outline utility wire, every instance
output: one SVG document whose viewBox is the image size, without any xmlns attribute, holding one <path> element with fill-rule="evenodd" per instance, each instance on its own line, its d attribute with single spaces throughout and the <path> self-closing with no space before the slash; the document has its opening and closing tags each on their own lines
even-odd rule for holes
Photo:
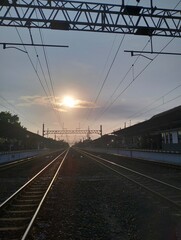
<svg viewBox="0 0 181 240">
<path fill-rule="evenodd" d="M 177 7 L 181 2 L 181 0 L 176 4 L 177 5 L 173 8 L 176 9 Z"/>
<path fill-rule="evenodd" d="M 101 114 L 97 119 L 94 120 L 96 121 L 101 118 L 104 114 L 118 99 L 133 83 L 146 69 L 152 62 L 153 61 L 157 58 L 160 53 L 172 42 L 174 38 L 172 38 L 161 50 L 152 60 L 152 61 L 147 64 L 139 73 L 135 78 L 133 74 L 133 79 L 126 88 L 124 88 L 120 94 L 115 98 Z M 129 69 L 121 82 L 120 82 L 115 90 L 111 96 L 110 99 L 112 98 L 118 89 L 121 84 L 127 76 L 132 69 L 134 72 L 134 65 L 140 56 L 140 54 L 135 61 Z M 175 10 L 176 8 L 181 2 L 181 0 L 180 0 L 174 8 Z M 142 51 L 144 50 L 144 49 L 147 45 L 148 44 L 147 42 L 146 46 L 144 47 Z M 174 100 L 178 98 L 177 96 L 176 98 L 172 99 Z M 167 103 L 170 102 L 169 100 Z M 178 88 L 177 86 L 176 88 Z M 108 100 L 107 102 L 109 102 Z"/>
<path fill-rule="evenodd" d="M 16 31 L 19 37 L 24 49 L 24 51 L 27 55 L 30 62 L 35 72 L 39 82 L 41 86 L 42 87 L 45 94 L 47 98 L 49 104 L 53 110 L 56 116 L 56 113 L 53 105 L 51 101 L 50 100 L 51 95 L 50 98 L 43 84 L 36 68 L 35 65 L 34 65 L 32 60 L 27 50 L 27 49 L 24 44 L 21 36 L 16 26 L 15 27 Z M 10 12 L 9 15 L 11 16 Z"/>
<path fill-rule="evenodd" d="M 1 105 L 2 106 L 8 110 L 14 112 L 16 115 L 18 112 L 18 116 L 22 117 L 24 120 L 32 125 L 36 126 L 36 127 L 40 128 L 40 126 L 39 126 L 34 123 L 30 121 L 20 113 L 18 109 L 17 110 L 16 106 L 9 102 L 1 95 L 0 94 L 0 98 L 6 103 L 10 106 L 14 108 L 15 110 L 12 109 L 6 106 L 2 105 L 2 102 Z"/>
<path fill-rule="evenodd" d="M 151 106 L 155 103 L 163 99 L 171 93 L 177 89 L 181 87 L 181 84 L 180 84 L 174 88 L 163 95 L 155 100 L 145 107 L 140 110 L 140 111 L 136 113 L 131 115 L 131 116 L 128 117 L 129 119 L 133 117 L 138 116 L 136 117 L 143 115 L 144 113 L 148 113 L 146 112 L 148 111 L 144 112 L 143 111 Z"/>
<path fill-rule="evenodd" d="M 105 84 L 107 80 L 113 66 L 119 52 L 124 40 L 126 36 L 126 34 L 124 34 L 120 42 L 117 50 L 114 56 L 110 66 L 107 73 L 105 78 L 97 95 L 94 102 L 96 104 L 99 98 Z M 129 1 L 130 0 L 128 0 L 127 5 Z M 137 4 L 138 6 L 138 3 Z"/>
<path fill-rule="evenodd" d="M 155 100 L 151 103 L 145 107 L 141 110 L 141 113 L 139 112 L 140 113 L 136 113 L 130 116 L 129 118 L 131 118 L 135 116 L 139 116 L 144 114 L 150 111 L 150 110 L 147 111 L 142 113 L 142 111 L 146 108 L 150 107 L 151 106 L 156 102 L 162 99 L 164 99 L 164 97 L 165 97 L 180 87 L 181 87 L 181 84 L 180 84 L 174 88 L 163 95 L 157 99 Z M 176 4 L 177 5 L 173 8 L 176 9 L 177 7 L 181 2 L 181 0 Z M 165 46 L 165 48 L 167 47 L 169 43 Z M 176 98 L 172 99 L 174 100 L 178 98 L 177 96 Z M 171 101 L 167 101 L 167 103 L 169 102 Z M 171 42 L 173 40 L 172 38 Z"/>
<path fill-rule="evenodd" d="M 41 42 L 43 46 L 43 51 L 46 64 L 48 72 L 48 74 L 50 82 L 51 87 L 54 100 L 54 103 L 57 104 L 56 97 L 55 98 L 55 93 L 53 85 L 52 77 L 51 76 L 50 69 L 47 56 L 46 51 L 46 50 L 43 43 L 44 43 L 43 38 L 42 32 L 40 28 L 39 27 L 39 31 Z M 58 118 L 60 126 L 63 128 L 63 125 L 61 123 L 61 115 L 59 111 L 58 113 Z M 38 19 L 38 15 L 36 9 L 35 12 Z M 38 4 L 38 1 L 37 2 Z"/>
<path fill-rule="evenodd" d="M 144 110 L 150 107 L 155 103 L 163 99 L 171 93 L 181 87 L 181 84 L 179 84 L 179 85 L 175 87 L 166 93 L 164 94 L 160 97 L 153 101 L 149 104 L 143 108 L 138 112 L 133 114 L 128 117 L 129 120 L 132 120 L 133 117 L 138 117 L 151 111 L 163 105 L 164 104 L 168 103 L 179 98 L 180 96 L 180 95 L 172 99 L 165 102 L 165 101 L 161 104 L 160 105 L 155 107 L 151 109 L 149 109 L 145 111 Z M 114 128 L 116 128 L 117 125 L 113 127 Z"/>
<path fill-rule="evenodd" d="M 174 39 L 173 37 L 159 52 L 152 60 L 152 61 L 149 62 L 133 79 L 121 92 L 107 107 L 95 120 L 96 121 L 101 118 L 108 109 L 117 101 L 120 97 L 134 82 L 148 67 L 159 55 Z"/>
<path fill-rule="evenodd" d="M 125 37 L 125 33 L 124 36 L 123 36 L 116 52 L 114 56 L 113 60 L 111 64 L 104 80 L 97 96 L 94 103 L 96 104 L 101 93 L 106 82 L 110 72 L 116 59 L 120 49 L 124 40 Z"/>
<path fill-rule="evenodd" d="M 37 63 L 39 63 L 39 65 L 41 69 L 42 74 L 45 81 L 48 92 L 48 93 L 51 97 L 51 92 L 49 87 L 48 84 L 43 68 L 43 67 L 40 60 L 38 52 L 36 46 L 34 46 L 33 38 L 31 30 L 31 28 L 29 28 L 29 32 L 32 44 L 32 45 L 34 48 L 35 53 L 37 58 Z M 23 8 L 21 6 L 22 13 L 24 14 Z M 36 10 L 35 8 L 36 17 L 38 18 L 36 11 Z M 22 44 L 23 44 L 22 38 L 21 40 Z M 36 70 L 37 68 L 37 64 L 36 65 Z M 43 42 L 42 43 L 43 45 Z"/>
<path fill-rule="evenodd" d="M 164 102 L 165 103 L 161 103 L 161 104 L 157 106 L 152 108 L 142 114 L 145 114 L 154 110 L 160 107 L 162 107 L 162 106 L 167 104 L 173 101 L 179 99 L 177 98 L 181 98 L 181 95 L 179 95 L 169 100 Z M 112 131 L 107 134 L 114 132 L 115 130 Z M 107 129 L 104 131 L 109 131 Z M 112 127 L 115 128 L 116 128 L 116 126 Z M 119 129 L 121 129 L 120 127 Z"/>
<path fill-rule="evenodd" d="M 144 112 L 143 114 L 145 114 L 160 107 L 161 106 L 162 106 L 171 102 L 181 97 L 181 95 L 179 95 L 167 101 L 165 101 L 159 105 L 155 107 Z"/>
<path fill-rule="evenodd" d="M 36 68 L 28 52 L 26 47 L 23 45 L 23 47 L 25 51 L 32 66 L 36 74 L 40 84 L 42 87 L 44 92 L 48 99 L 49 101 L 49 97 L 47 92 L 43 84 Z M 20 34 L 16 26 L 15 28 L 22 44 L 24 44 Z M 50 104 L 52 107 L 51 101 Z"/>
<path fill-rule="evenodd" d="M 48 65 L 48 60 L 45 47 L 43 46 L 43 48 L 44 56 L 47 68 L 50 81 L 51 85 L 52 92 L 54 101 L 54 102 L 57 106 L 57 101 L 55 96 L 55 92 L 54 90 L 52 78 L 50 72 L 49 63 Z M 58 117 L 59 123 L 63 129 L 63 125 L 61 123 L 61 119 L 60 112 L 58 112 Z M 42 45 L 43 45 L 43 39 L 42 34 L 39 28 L 39 31 L 41 39 Z"/>
<path fill-rule="evenodd" d="M 51 97 L 51 92 L 49 87 L 47 81 L 43 68 L 43 67 L 39 58 L 39 56 L 36 48 L 34 45 L 34 49 L 36 54 L 37 60 L 41 69 L 42 74 L 45 81 L 48 92 L 48 93 Z"/>
<path fill-rule="evenodd" d="M 105 105 L 107 105 L 111 99 L 112 99 L 115 94 L 119 89 L 121 85 L 124 81 L 130 72 L 133 71 L 134 67 L 133 67 L 140 57 L 140 55 L 138 56 L 137 57 L 126 73 L 119 83 L 116 87 L 115 89 L 109 98 Z M 144 50 L 150 42 L 150 40 L 148 40 L 148 41 L 142 50 L 143 52 Z M 133 77 L 134 79 L 134 76 Z"/>
<path fill-rule="evenodd" d="M 101 118 L 104 114 L 118 99 L 133 83 L 146 69 L 158 56 L 174 39 L 173 37 L 160 51 L 152 60 L 152 61 L 147 64 L 139 73 L 135 78 L 133 75 L 133 80 L 128 84 L 126 88 L 124 88 L 121 92 L 107 107 L 97 118 L 96 117 L 94 122 Z M 140 54 L 135 61 L 129 69 L 123 79 L 118 86 L 122 85 L 121 84 L 127 76 L 129 72 L 133 69 L 134 65 L 140 56 Z M 181 2 L 181 0 L 176 4 L 176 6 L 174 8 L 175 10 L 176 8 Z M 115 90 L 111 96 L 110 98 L 114 97 L 113 96 L 117 90 L 116 88 Z M 143 48 L 142 52 L 144 49 L 147 46 L 148 42 L 144 48 Z"/>
<path fill-rule="evenodd" d="M 98 93 L 98 94 L 95 99 L 94 104 L 95 106 L 97 102 L 99 97 L 100 97 L 100 95 L 107 80 L 111 70 L 116 59 L 120 49 L 124 40 L 125 36 L 125 33 L 121 40 L 117 50 L 112 61 L 107 73 L 105 78 Z M 87 119 L 87 121 L 89 117 L 90 119 L 90 115 L 93 110 L 93 108 L 91 108 L 88 115 Z"/>
<path fill-rule="evenodd" d="M 102 75 L 103 74 L 105 70 L 109 60 L 112 52 L 113 50 L 113 48 L 115 44 L 116 39 L 118 35 L 117 34 L 114 38 L 113 42 L 110 49 L 103 68 L 102 71 L 103 72 L 99 75 Z M 87 114 L 85 115 L 87 115 L 86 120 L 88 120 L 92 111 L 93 111 L 93 107 L 87 110 Z M 92 102 L 95 102 L 95 99 L 94 101 L 92 97 L 91 103 Z M 99 86 L 99 84 L 97 84 L 97 89 Z M 100 79 L 100 76 L 99 77 Z M 100 81 L 99 82 L 100 84 Z M 83 124 L 84 126 L 84 123 Z"/>
<path fill-rule="evenodd" d="M 105 83 L 106 83 L 112 68 L 114 64 L 118 54 L 120 50 L 124 40 L 126 36 L 126 34 L 124 34 L 118 46 L 118 48 L 114 56 L 109 68 L 105 78 L 97 95 L 94 102 L 94 106 L 96 104 L 98 100 L 105 85 Z M 91 108 L 88 115 L 87 119 L 87 121 L 89 117 L 93 109 L 94 108 Z M 138 6 L 139 2 L 139 0 L 137 4 L 136 6 Z M 129 1 L 130 0 L 128 0 L 127 5 Z M 131 20 L 130 21 L 131 23 Z"/>
</svg>

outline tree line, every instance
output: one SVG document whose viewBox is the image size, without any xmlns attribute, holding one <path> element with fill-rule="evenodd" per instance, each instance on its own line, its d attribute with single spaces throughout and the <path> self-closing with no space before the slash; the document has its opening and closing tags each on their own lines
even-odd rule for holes
<svg viewBox="0 0 181 240">
<path fill-rule="evenodd" d="M 7 151 L 26 150 L 35 149 L 52 148 L 57 149 L 62 148 L 66 148 L 68 147 L 68 143 L 64 142 L 63 140 L 59 141 L 57 141 L 51 138 L 46 138 L 37 134 L 31 132 L 21 125 L 18 115 L 14 115 L 9 112 L 4 111 L 6 112 L 0 112 L 0 151 Z"/>
</svg>

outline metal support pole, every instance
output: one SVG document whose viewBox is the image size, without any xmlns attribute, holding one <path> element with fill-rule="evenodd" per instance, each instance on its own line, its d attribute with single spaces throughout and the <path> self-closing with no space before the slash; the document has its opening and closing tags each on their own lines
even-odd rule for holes
<svg viewBox="0 0 181 240">
<path fill-rule="evenodd" d="M 150 0 L 151 9 L 153 9 L 153 0 Z"/>
<path fill-rule="evenodd" d="M 151 48 L 151 53 L 153 53 L 153 41 L 152 36 L 150 36 L 150 40 Z"/>
<path fill-rule="evenodd" d="M 45 132 L 44 128 L 44 124 L 43 122 L 42 133 L 43 138 L 44 136 L 44 132 Z"/>
<path fill-rule="evenodd" d="M 100 135 L 102 138 L 102 125 L 100 125 Z"/>
</svg>

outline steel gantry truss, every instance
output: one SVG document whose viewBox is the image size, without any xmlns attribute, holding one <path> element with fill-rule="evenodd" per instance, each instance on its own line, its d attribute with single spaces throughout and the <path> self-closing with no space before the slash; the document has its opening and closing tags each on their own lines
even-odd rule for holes
<svg viewBox="0 0 181 240">
<path fill-rule="evenodd" d="M 44 128 L 44 123 L 43 126 L 42 135 L 45 136 L 45 135 L 48 136 L 49 134 L 53 134 L 55 135 L 59 134 L 63 135 L 76 134 L 84 134 L 88 136 L 88 137 L 92 134 L 99 134 L 102 138 L 102 125 L 100 125 L 100 129 L 98 130 L 90 130 L 89 128 L 86 130 L 79 129 L 73 130 L 64 129 L 60 130 L 48 130 L 50 129 L 46 130 Z"/>
<path fill-rule="evenodd" d="M 120 33 L 129 34 L 153 36 L 181 37 L 181 10 L 164 9 L 158 8 L 152 6 L 148 7 L 135 6 L 131 5 L 125 5 L 123 0 L 121 5 L 97 3 L 74 1 L 38 0 L 0 0 L 0 26 L 13 27 L 13 26 L 20 27 L 52 29 L 63 30 L 86 31 L 99 32 Z"/>
</svg>

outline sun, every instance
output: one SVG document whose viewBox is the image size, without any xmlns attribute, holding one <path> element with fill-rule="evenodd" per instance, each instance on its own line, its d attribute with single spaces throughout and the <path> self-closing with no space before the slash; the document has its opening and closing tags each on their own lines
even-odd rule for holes
<svg viewBox="0 0 181 240">
<path fill-rule="evenodd" d="M 76 106 L 77 102 L 73 97 L 69 96 L 65 96 L 63 99 L 63 105 L 70 108 L 74 108 Z"/>
</svg>

